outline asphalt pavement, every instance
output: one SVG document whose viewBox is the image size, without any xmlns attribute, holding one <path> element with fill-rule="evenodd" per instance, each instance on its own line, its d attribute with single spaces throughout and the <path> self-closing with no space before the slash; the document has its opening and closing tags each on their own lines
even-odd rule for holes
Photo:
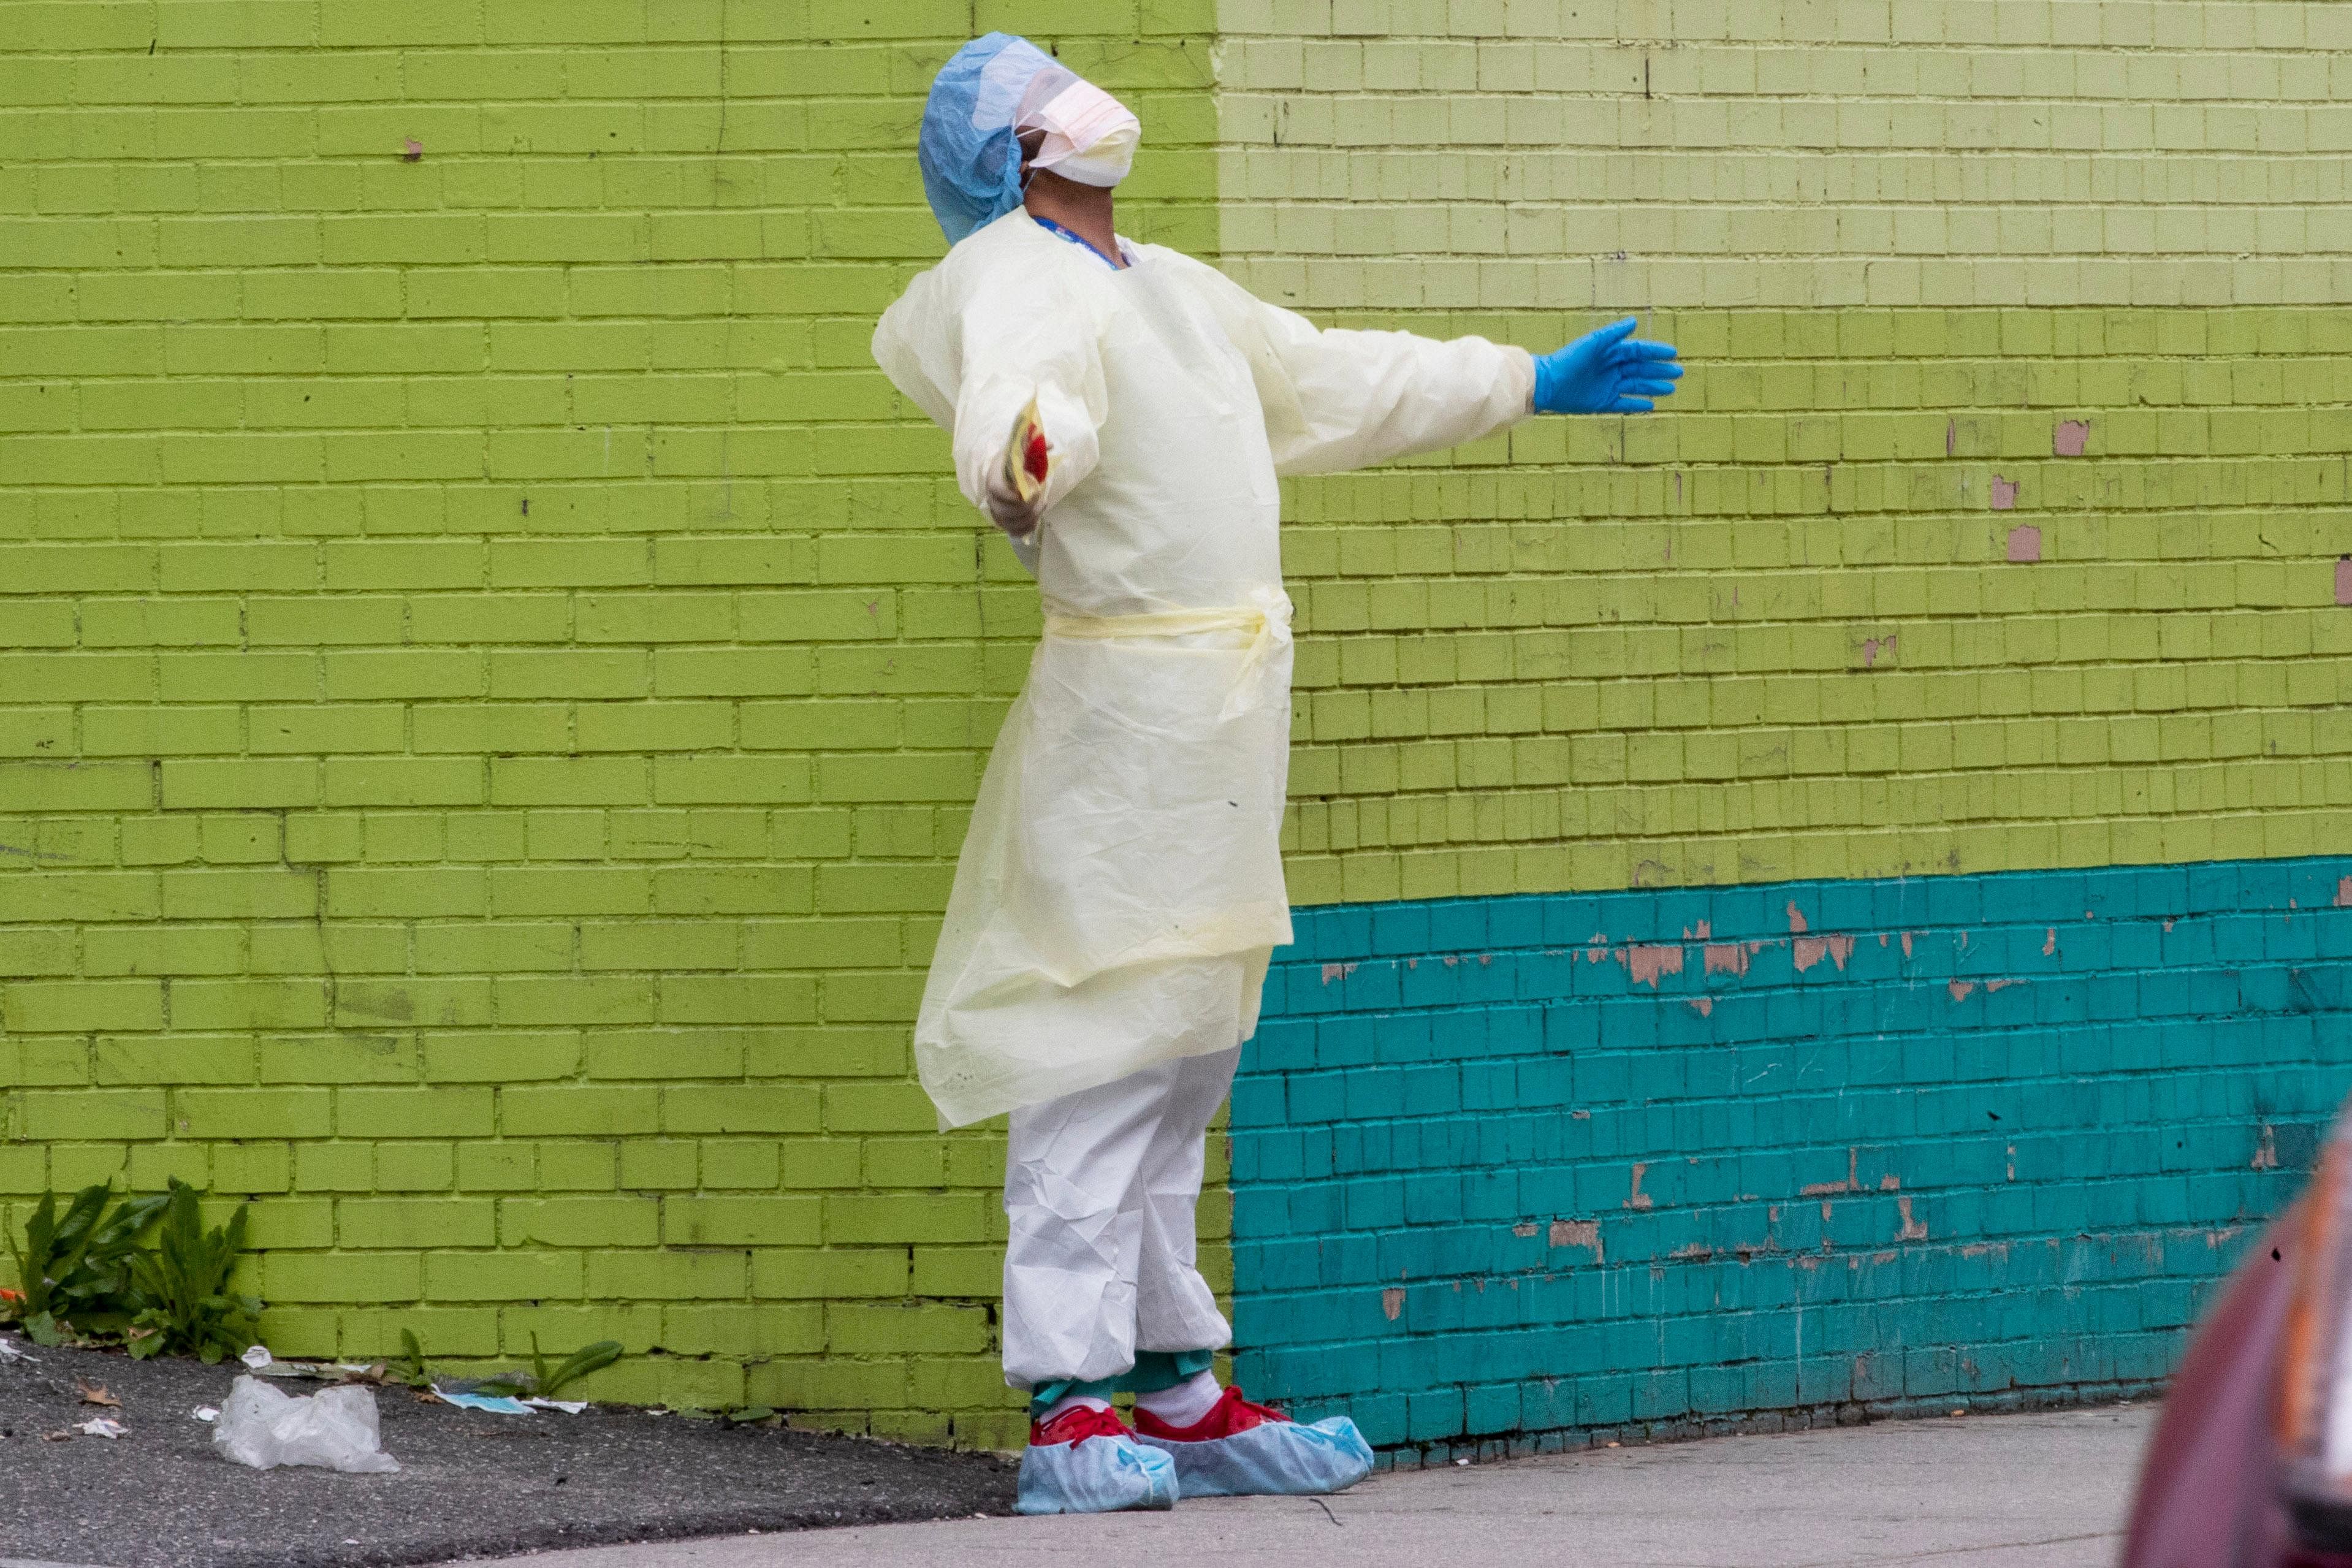
<svg viewBox="0 0 2352 1568">
<path fill-rule="evenodd" d="M 1181 1503 L 1171 1513 L 1032 1520 L 994 1518 L 549 1553 L 515 1561 L 514 1568 L 979 1568 L 1146 1563 L 1215 1563 L 1219 1568 L 1298 1568 L 1301 1563 L 1425 1568 L 1437 1563 L 1590 1564 L 1596 1568 L 2091 1568 L 2113 1563 L 2135 1468 L 2155 1409 L 2151 1405 L 2071 1412 L 1913 1420 L 1768 1436 L 1734 1437 L 1383 1475 L 1331 1500 L 1223 1500 Z"/>
<path fill-rule="evenodd" d="M 524 1568 L 948 1568 L 1139 1561 L 1215 1562 L 1219 1568 L 1292 1568 L 1316 1563 L 1424 1568 L 1433 1563 L 1587 1563 L 1612 1568 L 1843 1568 L 1916 1563 L 1945 1568 L 2083 1568 L 2109 1563 L 2154 1405 L 1906 1421 L 1391 1472 L 1329 1500 L 1201 1500 L 1162 1514 L 1028 1520 L 1008 1517 L 1013 1471 L 996 1459 L 616 1408 L 506 1417 L 421 1403 L 397 1386 L 376 1391 L 384 1446 L 403 1465 L 397 1475 L 343 1475 L 315 1469 L 250 1470 L 220 1458 L 193 1408 L 220 1404 L 237 1368 L 41 1349 L 37 1362 L 0 1364 L 0 1568 L 284 1568 L 501 1561 Z M 74 1430 L 98 1415 L 120 1420 L 126 1435 L 110 1440 Z M 87 1404 L 81 1384 L 105 1384 L 119 1407 Z"/>
<path fill-rule="evenodd" d="M 251 1469 L 220 1458 L 194 1409 L 222 1405 L 240 1367 L 168 1359 L 135 1363 L 120 1353 L 29 1347 L 33 1359 L 0 1363 L 0 1564 L 26 1560 L 104 1568 L 385 1568 L 583 1544 L 969 1515 L 1010 1508 L 1013 1472 L 992 1456 L 956 1455 L 809 1432 L 739 1426 L 619 1407 L 503 1416 L 422 1402 L 397 1385 L 373 1391 L 384 1447 L 403 1467 L 395 1475 L 349 1475 L 314 1468 Z M 118 1420 L 124 1435 L 106 1439 L 77 1429 L 92 1419 Z M 89 1404 L 80 1383 L 104 1387 L 119 1406 Z M 320 1384 L 288 1381 L 282 1391 L 307 1395 Z"/>
</svg>

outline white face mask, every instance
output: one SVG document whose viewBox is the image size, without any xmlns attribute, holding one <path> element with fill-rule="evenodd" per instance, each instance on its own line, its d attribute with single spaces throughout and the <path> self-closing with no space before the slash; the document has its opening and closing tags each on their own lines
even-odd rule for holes
<svg viewBox="0 0 2352 1568">
<path fill-rule="evenodd" d="M 1117 100 L 1087 81 L 1074 77 L 1034 108 L 1024 108 L 1016 129 L 1045 132 L 1044 141 L 1030 163 L 1031 169 L 1047 169 L 1075 182 L 1102 187 L 1115 186 L 1129 172 L 1140 138 L 1139 121 Z"/>
</svg>

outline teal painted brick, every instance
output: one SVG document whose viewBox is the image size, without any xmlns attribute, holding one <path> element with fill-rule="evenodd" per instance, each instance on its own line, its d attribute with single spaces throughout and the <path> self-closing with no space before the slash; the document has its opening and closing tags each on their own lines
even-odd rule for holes
<svg viewBox="0 0 2352 1568">
<path fill-rule="evenodd" d="M 2294 1191 L 2350 1079 L 2326 1040 L 2352 1016 L 2352 860 L 2326 858 L 1349 906 L 1299 911 L 1297 945 L 1280 953 L 1232 1109 L 1237 1375 L 1307 1409 L 1349 1409 L 1381 1443 L 1425 1457 L 1811 1414 L 1919 1402 L 2053 1400 L 2152 1386 L 2165 1375 L 2209 1288 Z"/>
</svg>

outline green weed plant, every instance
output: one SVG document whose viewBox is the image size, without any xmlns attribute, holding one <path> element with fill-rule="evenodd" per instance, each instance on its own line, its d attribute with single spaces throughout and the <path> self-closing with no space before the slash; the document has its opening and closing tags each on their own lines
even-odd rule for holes
<svg viewBox="0 0 2352 1568">
<path fill-rule="evenodd" d="M 21 1287 L 16 1293 L 0 1294 L 0 1318 L 14 1318 L 36 1344 L 57 1344 L 66 1339 L 122 1332 L 142 1309 L 132 1278 L 138 1239 L 170 1202 L 167 1196 L 127 1197 L 107 1213 L 112 1194 L 107 1184 L 97 1184 L 76 1193 L 60 1215 L 55 1193 L 44 1194 L 27 1220 L 23 1238 L 7 1237 Z"/>
<path fill-rule="evenodd" d="M 259 1300 L 228 1292 L 229 1278 L 245 1242 L 247 1205 L 240 1205 L 225 1226 L 205 1229 L 195 1189 L 173 1178 L 164 1205 L 154 1250 L 135 1252 L 130 1259 L 131 1281 L 143 1304 L 130 1326 L 129 1351 L 141 1360 L 159 1354 L 189 1354 L 213 1364 L 257 1342 Z"/>
</svg>

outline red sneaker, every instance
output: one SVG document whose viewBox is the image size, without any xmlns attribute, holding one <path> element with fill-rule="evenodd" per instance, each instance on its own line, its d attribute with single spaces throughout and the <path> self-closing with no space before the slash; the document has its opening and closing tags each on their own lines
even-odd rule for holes
<svg viewBox="0 0 2352 1568">
<path fill-rule="evenodd" d="M 1235 1384 L 1223 1387 L 1217 1401 L 1201 1419 L 1189 1426 L 1178 1427 L 1160 1420 L 1139 1404 L 1136 1409 L 1136 1432 L 1162 1441 L 1187 1442 L 1215 1440 L 1265 1425 L 1290 1422 L 1290 1418 L 1280 1410 L 1248 1401 Z"/>
<path fill-rule="evenodd" d="M 1033 1447 L 1081 1443 L 1089 1437 L 1103 1436 L 1131 1441 L 1134 1435 L 1112 1409 L 1076 1405 L 1043 1426 L 1032 1421 L 1029 1441 Z"/>
</svg>

